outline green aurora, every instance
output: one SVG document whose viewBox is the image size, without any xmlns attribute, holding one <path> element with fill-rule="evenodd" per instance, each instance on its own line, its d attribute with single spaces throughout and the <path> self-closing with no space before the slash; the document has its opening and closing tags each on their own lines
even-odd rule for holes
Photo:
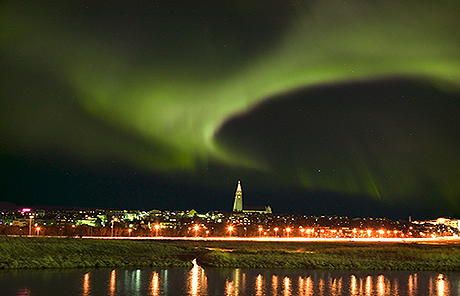
<svg viewBox="0 0 460 296">
<path fill-rule="evenodd" d="M 2 98 L 0 102 L 1 154 L 30 157 L 36 153 L 60 153 L 72 156 L 84 163 L 105 163 L 113 160 L 160 175 L 180 174 L 205 183 L 223 183 L 228 176 L 214 177 L 219 167 L 253 176 L 259 174 L 277 188 L 293 187 L 311 191 L 321 191 L 369 196 L 390 203 L 403 199 L 431 198 L 445 200 L 451 214 L 460 213 L 460 165 L 458 132 L 447 130 L 458 127 L 460 79 L 460 6 L 458 1 L 341 1 L 327 0 L 274 3 L 238 1 L 221 3 L 142 2 L 135 4 L 99 2 L 78 3 L 51 1 L 36 3 L 25 1 L 3 1 L 0 7 Z M 412 117 L 404 118 L 412 110 L 410 106 L 385 105 L 386 111 L 371 111 L 376 100 L 385 99 L 369 90 L 370 103 L 350 96 L 345 100 L 335 93 L 317 100 L 302 97 L 302 107 L 330 108 L 326 116 L 308 120 L 285 107 L 298 93 L 314 94 L 316 90 L 332 88 L 339 91 L 348 85 L 365 85 L 393 79 L 421 83 L 432 97 L 408 91 L 420 105 Z M 260 108 L 277 112 L 285 108 L 296 123 L 288 128 L 292 134 L 283 139 L 284 132 L 274 132 L 282 143 L 278 146 L 270 136 L 257 134 L 263 124 L 280 127 L 276 120 L 265 121 L 249 126 L 246 117 L 257 113 Z M 353 136 L 350 131 L 362 129 L 375 120 L 381 123 L 378 138 L 387 138 L 387 142 L 379 146 Z M 323 126 L 320 120 L 341 117 L 349 120 L 338 120 L 333 129 Z M 312 126 L 319 132 L 307 131 Z M 279 152 L 266 147 L 279 147 Z M 301 140 L 306 133 L 310 140 Z"/>
</svg>

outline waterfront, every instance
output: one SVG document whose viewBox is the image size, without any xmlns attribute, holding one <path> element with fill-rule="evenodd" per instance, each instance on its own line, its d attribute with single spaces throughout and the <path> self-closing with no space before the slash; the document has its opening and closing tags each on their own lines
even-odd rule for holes
<svg viewBox="0 0 460 296">
<path fill-rule="evenodd" d="M 375 271 L 292 270 L 280 269 L 241 269 L 219 268 L 202 268 L 196 264 L 191 268 L 141 268 L 42 270 L 5 270 L 0 272 L 0 285 L 3 295 L 23 296 L 28 295 L 51 295 L 88 296 L 107 295 L 111 296 L 132 295 L 188 295 L 192 296 L 205 295 L 281 295 L 286 296 L 315 295 L 329 295 L 342 296 L 349 295 L 378 296 L 382 295 L 401 296 L 432 295 L 441 296 L 460 295 L 460 272 L 435 272 Z"/>
<path fill-rule="evenodd" d="M 460 271 L 460 246 L 457 241 L 432 240 L 406 243 L 372 242 L 356 241 L 352 242 L 340 241 L 289 241 L 285 240 L 267 241 L 211 240 L 206 239 L 200 240 L 92 239 L 59 238 L 47 237 L 0 237 L 0 269 L 49 269 L 72 268 L 94 268 L 151 267 L 163 268 L 174 267 L 192 267 L 191 260 L 195 258 L 202 267 L 239 268 L 266 268 L 360 270 L 381 270 L 442 271 Z"/>
</svg>

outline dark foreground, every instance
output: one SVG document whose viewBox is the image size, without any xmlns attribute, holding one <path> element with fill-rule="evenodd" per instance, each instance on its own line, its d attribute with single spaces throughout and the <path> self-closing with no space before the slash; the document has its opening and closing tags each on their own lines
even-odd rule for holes
<svg viewBox="0 0 460 296">
<path fill-rule="evenodd" d="M 0 237 L 0 268 L 6 269 L 13 268 L 66 268 L 99 267 L 177 267 L 192 266 L 191 262 L 195 257 L 199 265 L 217 267 L 264 268 L 336 269 L 363 270 L 405 270 L 460 271 L 460 244 L 449 244 L 439 245 L 427 244 L 336 242 L 240 242 L 218 241 L 176 241 L 112 240 L 36 237 Z"/>
</svg>

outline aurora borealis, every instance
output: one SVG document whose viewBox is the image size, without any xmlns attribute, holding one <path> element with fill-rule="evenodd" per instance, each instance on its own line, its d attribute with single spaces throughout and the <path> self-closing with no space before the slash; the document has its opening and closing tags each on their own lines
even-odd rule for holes
<svg viewBox="0 0 460 296">
<path fill-rule="evenodd" d="M 455 1 L 287 1 L 272 3 L 239 0 L 223 2 L 143 1 L 135 3 L 95 1 L 40 1 L 3 1 L 0 5 L 1 56 L 0 141 L 2 167 L 2 200 L 19 204 L 180 209 L 195 207 L 199 210 L 230 209 L 237 179 L 242 179 L 245 204 L 270 204 L 275 212 L 323 214 L 435 217 L 439 215 L 460 216 L 460 27 L 460 4 Z"/>
</svg>

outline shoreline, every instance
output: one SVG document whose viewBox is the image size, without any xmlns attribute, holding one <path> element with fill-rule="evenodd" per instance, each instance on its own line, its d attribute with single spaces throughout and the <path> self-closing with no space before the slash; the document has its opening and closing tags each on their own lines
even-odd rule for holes
<svg viewBox="0 0 460 296">
<path fill-rule="evenodd" d="M 35 237 L 0 237 L 0 269 L 20 269 L 126 267 L 191 267 L 193 258 L 203 267 L 256 268 L 320 269 L 353 270 L 398 270 L 421 271 L 460 271 L 460 239 L 412 240 L 403 242 L 367 240 L 300 240 L 293 238 L 282 238 L 275 240 L 257 240 L 246 238 L 223 238 L 218 240 L 209 238 L 171 238 L 167 239 L 159 237 L 146 239 L 132 238 L 92 238 Z"/>
</svg>

